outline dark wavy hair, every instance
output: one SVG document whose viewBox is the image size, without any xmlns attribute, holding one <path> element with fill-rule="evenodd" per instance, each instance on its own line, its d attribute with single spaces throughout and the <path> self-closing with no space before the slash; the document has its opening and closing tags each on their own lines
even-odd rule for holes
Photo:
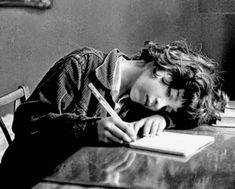
<svg viewBox="0 0 235 189">
<path fill-rule="evenodd" d="M 140 53 L 132 59 L 143 59 L 146 63 L 153 62 L 154 67 L 153 74 L 157 73 L 157 71 L 166 71 L 170 74 L 171 78 L 164 78 L 163 82 L 173 89 L 184 89 L 183 102 L 183 107 L 178 109 L 177 114 L 173 117 L 178 117 L 181 123 L 183 118 L 187 127 L 193 127 L 202 124 L 210 124 L 215 123 L 216 120 L 220 119 L 219 112 L 223 111 L 228 100 L 228 96 L 221 90 L 221 82 L 222 80 L 220 76 L 221 72 L 218 64 L 204 55 L 199 51 L 190 49 L 185 40 L 180 41 L 175 41 L 165 45 L 160 45 L 150 41 L 145 42 L 145 46 Z"/>
</svg>

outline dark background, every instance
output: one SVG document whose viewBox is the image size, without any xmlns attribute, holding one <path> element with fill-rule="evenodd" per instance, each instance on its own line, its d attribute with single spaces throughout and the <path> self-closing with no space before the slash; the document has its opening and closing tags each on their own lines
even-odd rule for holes
<svg viewBox="0 0 235 189">
<path fill-rule="evenodd" d="M 233 0 L 54 0 L 52 9 L 42 10 L 23 8 L 0 8 L 0 94 L 4 94 L 13 90 L 23 83 L 27 84 L 32 92 L 36 85 L 49 68 L 61 57 L 73 50 L 82 46 L 91 46 L 106 51 L 116 47 L 129 54 L 135 53 L 142 47 L 145 40 L 153 40 L 163 44 L 173 40 L 186 39 L 192 46 L 201 48 L 203 53 L 207 54 L 211 58 L 220 63 L 221 68 L 225 70 L 224 75 L 224 89 L 229 95 L 232 100 L 235 100 L 235 92 L 233 88 L 234 79 L 233 75 L 235 55 L 235 1 Z M 7 112 L 9 109 L 5 107 L 2 111 Z"/>
</svg>

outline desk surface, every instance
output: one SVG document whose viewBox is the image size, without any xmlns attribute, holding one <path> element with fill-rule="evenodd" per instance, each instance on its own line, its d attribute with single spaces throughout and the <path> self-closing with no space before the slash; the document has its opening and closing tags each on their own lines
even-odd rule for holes
<svg viewBox="0 0 235 189">
<path fill-rule="evenodd" d="M 149 154 L 123 147 L 83 147 L 55 169 L 54 174 L 46 178 L 40 183 L 34 187 L 34 189 L 49 188 L 64 188 L 69 189 L 90 187 L 88 188 L 136 188 L 134 189 L 142 188 L 146 189 L 159 188 L 169 189 L 186 188 L 194 189 L 198 188 L 215 189 L 231 189 L 235 187 L 235 129 L 223 128 L 215 128 L 207 126 L 202 126 L 198 128 L 190 131 L 180 131 L 187 133 L 201 134 L 215 136 L 215 143 L 209 146 L 193 156 L 188 160 L 181 158 L 175 158 L 175 156 L 167 156 L 156 153 Z"/>
</svg>

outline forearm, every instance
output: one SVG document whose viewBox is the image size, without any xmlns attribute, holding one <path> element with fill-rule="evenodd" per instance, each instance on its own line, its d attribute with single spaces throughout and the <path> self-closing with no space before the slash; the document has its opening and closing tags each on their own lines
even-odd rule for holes
<svg viewBox="0 0 235 189">
<path fill-rule="evenodd" d="M 189 119 L 189 117 L 185 112 L 179 111 L 178 112 L 174 112 L 168 113 L 163 114 L 164 118 L 165 118 L 167 123 L 167 127 L 165 128 L 170 129 L 172 128 L 177 129 L 189 129 L 193 128 L 197 126 L 197 122 L 196 118 L 194 119 Z"/>
<path fill-rule="evenodd" d="M 78 115 L 74 113 L 65 113 L 61 114 L 50 112 L 44 113 L 39 115 L 35 111 L 30 113 L 25 109 L 27 108 L 22 108 L 17 111 L 13 125 L 13 130 L 17 138 L 21 138 L 27 136 L 34 136 L 32 135 L 49 138 L 52 140 L 58 140 L 56 139 L 66 140 L 81 141 L 88 142 L 89 138 L 96 142 L 97 138 L 96 120 L 101 118 L 95 117 L 89 117 Z"/>
</svg>

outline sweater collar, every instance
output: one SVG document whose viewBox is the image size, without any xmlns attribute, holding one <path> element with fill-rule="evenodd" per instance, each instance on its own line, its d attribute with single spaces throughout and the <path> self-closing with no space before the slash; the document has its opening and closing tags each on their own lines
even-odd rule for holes
<svg viewBox="0 0 235 189">
<path fill-rule="evenodd" d="M 103 62 L 99 67 L 97 67 L 95 72 L 96 74 L 96 76 L 103 86 L 110 90 L 111 90 L 112 86 L 112 81 L 113 81 L 115 65 L 117 61 L 118 57 L 123 56 L 128 57 L 123 53 L 121 53 L 119 49 L 114 49 L 108 53 Z"/>
</svg>

